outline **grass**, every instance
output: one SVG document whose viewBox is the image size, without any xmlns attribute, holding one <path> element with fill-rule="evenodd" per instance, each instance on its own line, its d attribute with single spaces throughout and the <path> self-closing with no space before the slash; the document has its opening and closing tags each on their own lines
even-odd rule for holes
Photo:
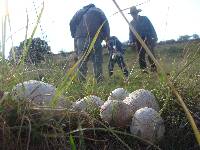
<svg viewBox="0 0 200 150">
<path fill-rule="evenodd" d="M 63 94 L 71 102 L 89 95 L 95 95 L 101 97 L 102 100 L 106 101 L 109 94 L 112 90 L 118 87 L 122 87 L 126 89 L 130 92 L 142 88 L 150 90 L 154 93 L 161 108 L 160 113 L 165 122 L 166 132 L 163 139 L 153 144 L 142 140 L 130 134 L 128 128 L 122 129 L 111 127 L 100 119 L 99 114 L 91 110 L 92 114 L 72 112 L 66 109 L 58 110 L 48 110 L 34 109 L 30 104 L 25 101 L 18 102 L 13 101 L 12 97 L 8 95 L 6 99 L 0 101 L 0 149 L 123 149 L 198 149 L 198 145 L 195 139 L 194 134 L 182 108 L 172 93 L 170 89 L 164 81 L 162 74 L 153 74 L 155 73 L 145 74 L 141 73 L 137 62 L 138 57 L 135 49 L 128 48 L 126 51 L 125 60 L 130 72 L 129 83 L 125 84 L 123 80 L 123 74 L 116 64 L 113 77 L 108 78 L 108 55 L 104 54 L 104 61 L 103 68 L 105 79 L 103 83 L 96 83 L 92 73 L 92 65 L 89 61 L 89 70 L 86 83 L 80 83 L 75 80 L 71 80 L 74 76 L 73 67 L 69 72 L 69 68 L 62 67 L 69 62 L 61 62 L 46 61 L 39 65 L 35 66 L 30 64 L 26 65 L 23 61 L 17 67 L 4 59 L 0 59 L 0 90 L 10 92 L 17 83 L 32 79 L 39 80 L 55 85 L 59 90 L 59 94 Z M 195 121 L 199 129 L 200 125 L 200 107 L 199 103 L 200 95 L 200 72 L 199 68 L 200 58 L 200 45 L 198 40 L 193 42 L 181 43 L 170 45 L 158 45 L 156 48 L 157 61 L 163 66 L 173 82 L 175 87 L 183 98 Z M 31 36 L 33 38 L 42 14 L 43 7 Z M 66 78 L 66 74 L 71 75 L 71 78 Z M 71 84 L 66 84 L 63 80 L 65 80 Z"/>
<path fill-rule="evenodd" d="M 0 122 L 1 130 L 1 142 L 4 149 L 10 148 L 9 145 L 14 145 L 20 149 L 24 149 L 28 146 L 31 149 L 55 149 L 74 148 L 74 146 L 78 149 L 95 149 L 95 147 L 109 149 L 119 148 L 124 149 L 130 148 L 135 149 L 148 147 L 150 145 L 129 135 L 129 129 L 118 129 L 103 125 L 98 115 L 79 114 L 74 116 L 73 112 L 67 110 L 51 112 L 47 112 L 43 111 L 39 112 L 34 110 L 26 103 L 20 103 L 14 102 L 10 97 L 1 104 L 1 118 Z M 125 60 L 129 69 L 134 68 L 128 85 L 123 82 L 123 74 L 117 65 L 115 68 L 114 76 L 109 79 L 107 70 L 108 60 L 108 56 L 104 55 L 104 71 L 105 81 L 97 85 L 93 77 L 91 62 L 89 62 L 89 68 L 90 72 L 88 73 L 87 82 L 83 84 L 76 81 L 72 82 L 68 89 L 64 89 L 64 95 L 68 100 L 73 101 L 88 95 L 96 95 L 100 97 L 105 101 L 112 90 L 118 87 L 126 88 L 130 92 L 140 88 L 150 89 L 155 95 L 161 108 L 160 112 L 165 122 L 166 131 L 164 139 L 154 144 L 163 149 L 197 149 L 197 144 L 194 135 L 182 109 L 175 99 L 167 85 L 153 73 L 148 74 L 142 74 L 139 68 L 137 60 L 137 54 L 134 50 L 129 48 L 126 52 Z M 179 92 L 183 97 L 189 109 L 193 114 L 197 124 L 199 121 L 199 113 L 200 107 L 199 102 L 200 94 L 200 82 L 198 65 L 200 61 L 199 52 L 196 53 L 198 43 L 190 43 L 190 50 L 187 54 L 187 57 L 183 57 L 185 52 L 184 45 L 182 46 L 178 44 L 173 46 L 175 51 L 178 46 L 181 46 L 183 50 L 171 55 L 171 51 L 166 51 L 167 45 L 156 47 L 156 54 L 158 59 L 167 69 Z M 44 63 L 37 67 L 29 65 L 24 68 L 24 66 L 13 71 L 13 66 L 8 62 L 0 65 L 4 71 L 1 74 L 1 79 L 0 86 L 2 91 L 11 91 L 12 87 L 19 82 L 32 79 L 41 80 L 58 86 L 63 75 L 67 71 L 57 64 L 51 63 L 51 65 Z M 154 149 L 159 149 L 155 147 L 150 146 Z M 172 58 L 167 56 L 172 55 Z M 88 130 L 92 128 L 95 130 Z"/>
</svg>

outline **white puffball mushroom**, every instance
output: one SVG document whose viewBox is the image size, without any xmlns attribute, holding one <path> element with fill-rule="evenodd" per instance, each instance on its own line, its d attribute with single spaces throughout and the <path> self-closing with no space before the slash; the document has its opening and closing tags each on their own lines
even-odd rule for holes
<svg viewBox="0 0 200 150">
<path fill-rule="evenodd" d="M 129 105 L 130 105 L 132 109 L 134 112 L 141 108 L 146 107 L 152 108 L 156 110 L 157 111 L 159 111 L 160 108 L 159 107 L 158 103 L 157 103 L 154 95 L 150 91 L 143 89 L 139 89 L 129 94 L 129 96 L 124 100 L 122 101 L 124 102 Z"/>
<path fill-rule="evenodd" d="M 124 100 L 128 95 L 129 97 L 129 93 L 127 92 L 128 91 L 123 88 L 118 88 L 116 89 L 111 92 L 109 98 L 108 96 L 108 100 L 117 100 L 121 101 Z"/>
<path fill-rule="evenodd" d="M 55 94 L 55 92 L 56 88 L 52 85 L 47 83 L 45 83 L 41 81 L 34 80 L 30 80 L 22 83 L 17 84 L 12 90 L 11 94 L 14 100 L 28 100 L 33 103 L 42 106 L 48 106 L 50 103 L 52 99 Z M 59 97 L 58 99 L 58 103 L 57 107 L 70 107 L 68 106 L 72 103 L 62 98 L 64 97 Z"/>
<path fill-rule="evenodd" d="M 153 142 L 157 141 L 155 140 L 159 140 L 163 137 L 165 130 L 164 122 L 163 120 L 159 114 L 158 112 L 151 108 L 145 107 L 136 111 L 132 119 L 132 122 L 130 128 L 131 133 L 140 137 L 143 139 Z"/>
<path fill-rule="evenodd" d="M 45 83 L 41 81 L 31 80 L 21 83 L 17 84 L 13 89 L 12 91 L 12 95 L 14 99 L 20 99 L 18 100 L 28 99 L 28 100 L 33 102 L 37 104 L 45 104 L 51 101 L 52 97 L 55 93 L 55 87 L 52 85 Z"/>
<path fill-rule="evenodd" d="M 105 104 L 104 103 L 104 101 L 100 98 L 94 95 L 91 95 L 87 96 L 82 99 L 75 102 L 72 106 L 72 110 L 79 111 L 86 111 L 87 113 L 87 110 L 98 109 L 100 109 L 101 105 Z"/>
<path fill-rule="evenodd" d="M 133 112 L 130 106 L 126 104 L 122 101 L 114 100 L 107 100 L 101 107 L 100 111 L 100 115 L 103 121 L 107 122 L 108 123 L 112 126 L 121 127 L 125 127 L 130 125 L 131 119 L 133 115 Z"/>
<path fill-rule="evenodd" d="M 71 109 L 75 111 L 79 111 L 86 110 L 86 106 L 87 108 L 86 104 L 87 105 L 84 99 L 80 99 L 82 100 L 78 100 L 72 104 L 72 108 Z"/>
</svg>

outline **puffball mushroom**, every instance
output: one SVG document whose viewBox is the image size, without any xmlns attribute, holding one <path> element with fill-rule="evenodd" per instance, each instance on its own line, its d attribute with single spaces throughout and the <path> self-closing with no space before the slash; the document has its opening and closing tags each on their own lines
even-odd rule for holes
<svg viewBox="0 0 200 150">
<path fill-rule="evenodd" d="M 34 80 L 30 80 L 22 83 L 17 84 L 12 90 L 11 94 L 14 100 L 28 100 L 33 103 L 39 105 L 45 106 L 49 105 L 52 99 L 55 94 L 55 92 L 56 88 L 52 85 L 51 84 L 45 83 L 41 81 Z M 66 100 L 62 97 L 59 97 L 58 102 L 58 107 L 68 107 L 72 104 L 70 102 Z"/>
<path fill-rule="evenodd" d="M 163 137 L 165 130 L 164 122 L 160 115 L 159 115 L 157 111 L 156 111 L 152 108 L 145 107 L 136 111 L 132 119 L 132 122 L 130 128 L 131 133 L 140 137 L 143 139 L 153 142 L 157 140 L 159 140 Z"/>
<path fill-rule="evenodd" d="M 143 89 L 139 89 L 129 94 L 128 98 L 127 96 L 126 98 L 123 102 L 131 106 L 131 107 L 134 112 L 141 108 L 146 107 L 152 108 L 156 110 L 157 111 L 159 111 L 159 107 L 158 103 L 157 103 L 154 95 L 150 91 Z"/>
<path fill-rule="evenodd" d="M 116 100 L 107 100 L 101 107 L 100 111 L 100 115 L 103 121 L 107 122 L 108 123 L 112 126 L 121 127 L 125 127 L 130 125 L 131 119 L 133 115 L 133 112 L 130 106 L 126 104 L 122 101 Z"/>
<path fill-rule="evenodd" d="M 108 100 L 117 100 L 121 101 L 124 100 L 128 95 L 129 97 L 129 93 L 127 92 L 128 91 L 123 88 L 118 88 L 116 89 L 111 92 L 109 98 L 108 96 Z"/>
<path fill-rule="evenodd" d="M 87 96 L 83 98 L 82 99 L 75 102 L 72 106 L 72 110 L 79 111 L 85 111 L 87 112 L 89 110 L 96 109 L 100 109 L 101 105 L 105 104 L 104 103 L 104 101 L 100 100 L 102 99 L 94 95 L 90 95 L 88 96 Z"/>
</svg>

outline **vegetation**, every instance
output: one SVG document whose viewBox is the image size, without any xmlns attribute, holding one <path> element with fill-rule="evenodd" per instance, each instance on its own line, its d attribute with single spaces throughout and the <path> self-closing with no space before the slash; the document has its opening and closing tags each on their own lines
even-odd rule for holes
<svg viewBox="0 0 200 150">
<path fill-rule="evenodd" d="M 135 49 L 127 48 L 126 53 L 125 60 L 129 69 L 132 70 L 128 84 L 123 83 L 123 74 L 120 69 L 116 66 L 114 72 L 114 76 L 108 79 L 107 69 L 108 61 L 108 57 L 105 53 L 104 62 L 104 70 L 105 82 L 100 84 L 96 84 L 91 72 L 91 62 L 89 65 L 89 73 L 87 82 L 83 84 L 75 81 L 66 89 L 64 90 L 64 94 L 67 99 L 74 102 L 78 99 L 91 94 L 96 95 L 106 100 L 110 92 L 117 87 L 122 87 L 131 92 L 140 88 L 150 89 L 155 95 L 161 108 L 160 113 L 165 122 L 166 131 L 164 139 L 160 141 L 153 146 L 130 135 L 129 129 L 118 129 L 109 127 L 107 124 L 103 123 L 97 113 L 92 115 L 84 114 L 77 114 L 68 110 L 54 110 L 49 111 L 39 110 L 35 110 L 25 102 L 20 103 L 14 102 L 10 96 L 1 103 L 1 118 L 0 122 L 1 130 L 1 146 L 5 149 L 11 149 L 10 145 L 14 145 L 20 149 L 24 149 L 28 147 L 31 149 L 64 149 L 76 147 L 78 149 L 127 149 L 127 147 L 134 149 L 151 147 L 153 149 L 185 149 L 198 149 L 196 141 L 190 126 L 185 115 L 168 87 L 162 80 L 162 76 L 153 73 L 147 74 L 143 74 L 139 69 L 137 58 L 137 54 Z M 183 96 L 184 100 L 195 119 L 197 126 L 200 121 L 199 116 L 200 108 L 199 104 L 200 92 L 200 71 L 198 66 L 200 59 L 199 42 L 192 42 L 188 44 L 186 43 L 170 45 L 157 46 L 156 50 L 157 58 L 162 65 L 166 69 L 179 92 Z M 0 75 L 0 86 L 2 91 L 10 91 L 16 83 L 31 79 L 41 80 L 58 86 L 61 82 L 66 70 L 53 62 L 45 64 L 45 62 L 37 67 L 31 67 L 31 65 L 26 65 L 17 71 L 13 71 L 13 66 L 8 62 L 2 64 L 1 60 L 1 67 L 3 70 Z"/>
<path fill-rule="evenodd" d="M 177 101 L 171 90 L 167 85 L 162 74 L 157 74 L 149 72 L 149 74 L 143 74 L 138 66 L 137 53 L 134 48 L 127 48 L 125 58 L 128 67 L 130 72 L 129 83 L 124 83 L 123 74 L 116 65 L 113 77 L 109 78 L 107 72 L 108 56 L 105 52 L 104 59 L 104 73 L 105 79 L 103 83 L 97 84 L 92 74 L 91 63 L 89 65 L 89 71 L 86 83 L 81 83 L 76 80 L 76 72 L 66 66 L 73 60 L 63 61 L 45 60 L 42 55 L 51 51 L 46 42 L 38 39 L 40 42 L 34 41 L 33 37 L 39 22 L 44 6 L 39 15 L 33 32 L 31 38 L 22 42 L 19 49 L 25 48 L 29 52 L 36 49 L 33 56 L 28 54 L 25 58 L 26 61 L 18 65 L 14 65 L 9 61 L 5 60 L 4 56 L 0 57 L 0 145 L 0 149 L 90 149 L 106 149 L 110 150 L 115 149 L 162 149 L 166 150 L 177 149 L 199 149 L 198 144 L 195 138 L 194 133 L 181 106 Z M 12 91 L 13 86 L 20 82 L 32 79 L 39 80 L 55 85 L 58 89 L 58 93 L 63 94 L 65 98 L 71 101 L 75 101 L 80 98 L 90 95 L 95 95 L 102 98 L 105 102 L 109 94 L 112 90 L 118 87 L 122 87 L 126 89 L 130 92 L 142 88 L 150 90 L 154 93 L 161 108 L 160 113 L 165 122 L 166 132 L 163 139 L 154 144 L 143 140 L 130 134 L 129 128 L 118 128 L 112 127 L 105 123 L 101 120 L 97 111 L 90 110 L 91 114 L 74 112 L 66 109 L 53 109 L 47 108 L 43 109 L 34 107 L 25 101 L 14 101 L 9 93 L 6 97 L 2 97 L 3 93 Z M 189 36 L 181 37 L 179 42 L 173 40 L 158 45 L 155 52 L 157 59 L 166 71 L 169 78 L 182 97 L 193 117 L 198 128 L 200 128 L 200 72 L 199 68 L 200 58 L 200 43 L 197 35 L 192 36 L 196 40 L 188 40 Z M 75 65 L 70 65 L 73 69 Z M 4 55 L 5 49 L 2 50 Z M 5 35 L 2 37 L 5 39 Z"/>
<path fill-rule="evenodd" d="M 21 42 L 19 46 L 16 46 L 10 50 L 9 60 L 18 62 L 22 56 L 24 52 L 25 47 L 27 47 L 28 45 L 28 41 L 31 40 L 31 44 L 29 45 L 28 53 L 25 58 L 25 62 L 30 64 L 37 64 L 42 62 L 40 61 L 44 61 L 44 58 L 45 54 L 49 54 L 51 50 L 50 47 L 46 41 L 42 40 L 40 38 L 36 38 L 32 39 L 28 39 Z"/>
</svg>

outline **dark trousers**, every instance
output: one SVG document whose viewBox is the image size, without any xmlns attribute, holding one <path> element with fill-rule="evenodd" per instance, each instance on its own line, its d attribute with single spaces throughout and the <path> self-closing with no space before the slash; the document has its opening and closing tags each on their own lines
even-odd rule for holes
<svg viewBox="0 0 200 150">
<path fill-rule="evenodd" d="M 147 67 L 145 55 L 146 55 L 146 51 L 145 50 L 142 46 L 138 40 L 136 43 L 136 44 L 139 56 L 139 63 L 140 69 L 146 69 Z M 143 39 L 147 45 L 148 47 L 151 51 L 154 56 L 155 56 L 154 50 L 155 44 L 154 42 L 149 40 L 145 38 L 143 38 Z M 151 70 L 152 71 L 157 71 L 156 65 L 155 64 L 149 55 L 148 56 L 148 60 L 150 64 Z"/>
<path fill-rule="evenodd" d="M 128 76 L 128 71 L 126 67 L 126 65 L 124 61 L 123 56 L 116 56 L 116 58 L 114 59 L 112 59 L 112 55 L 110 55 L 109 60 L 108 71 L 109 69 L 109 76 L 112 76 L 113 75 L 113 71 L 115 63 L 117 63 L 119 67 L 120 67 L 123 72 L 123 73 L 127 78 Z"/>
</svg>

